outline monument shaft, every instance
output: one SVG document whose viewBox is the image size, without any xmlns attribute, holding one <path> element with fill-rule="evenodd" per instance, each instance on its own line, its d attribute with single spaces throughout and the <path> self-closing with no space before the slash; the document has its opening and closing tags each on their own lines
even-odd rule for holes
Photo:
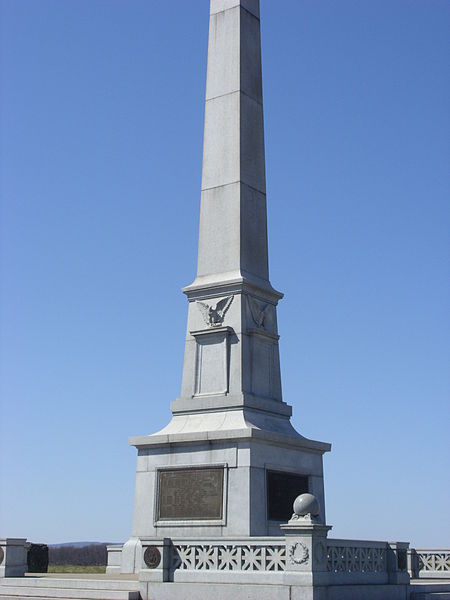
<svg viewBox="0 0 450 600">
<path fill-rule="evenodd" d="M 219 275 L 224 280 L 249 275 L 261 279 L 262 284 L 268 280 L 266 201 L 260 31 L 259 12 L 256 1 L 247 4 L 231 3 L 227 10 L 219 10 L 224 6 L 223 2 L 212 1 L 211 6 L 206 93 L 200 227 L 197 277 L 206 283 L 211 276 L 216 280 Z"/>
</svg>

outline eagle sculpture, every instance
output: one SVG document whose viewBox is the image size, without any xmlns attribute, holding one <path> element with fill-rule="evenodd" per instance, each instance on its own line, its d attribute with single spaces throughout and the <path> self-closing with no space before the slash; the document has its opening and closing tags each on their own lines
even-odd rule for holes
<svg viewBox="0 0 450 600">
<path fill-rule="evenodd" d="M 271 304 L 261 305 L 259 301 L 254 298 L 250 296 L 247 296 L 251 314 L 254 321 L 258 328 L 264 328 L 264 324 L 270 308 Z"/>
<path fill-rule="evenodd" d="M 200 310 L 207 325 L 215 327 L 219 326 L 223 323 L 225 315 L 229 308 L 232 302 L 234 296 L 229 296 L 217 302 L 215 307 L 206 303 L 199 301 L 198 300 L 197 305 Z"/>
</svg>

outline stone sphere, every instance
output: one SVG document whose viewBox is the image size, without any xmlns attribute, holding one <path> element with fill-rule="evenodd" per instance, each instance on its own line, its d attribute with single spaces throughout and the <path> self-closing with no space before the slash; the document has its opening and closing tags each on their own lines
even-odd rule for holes
<svg viewBox="0 0 450 600">
<path fill-rule="evenodd" d="M 313 516 L 318 516 L 320 510 L 319 507 L 319 503 L 316 497 L 312 494 L 308 493 L 305 493 L 298 496 L 295 500 L 293 505 L 294 513 L 299 516 L 304 516 L 310 514 Z"/>
</svg>

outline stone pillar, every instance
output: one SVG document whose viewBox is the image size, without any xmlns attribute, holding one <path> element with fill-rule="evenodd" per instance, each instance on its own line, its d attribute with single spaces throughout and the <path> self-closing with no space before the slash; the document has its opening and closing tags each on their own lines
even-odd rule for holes
<svg viewBox="0 0 450 600">
<path fill-rule="evenodd" d="M 121 562 L 120 573 L 125 574 L 138 573 L 142 563 L 142 547 L 140 539 L 136 537 L 133 537 L 123 545 L 121 555 Z"/>
<path fill-rule="evenodd" d="M 286 573 L 295 572 L 296 577 L 292 579 L 292 583 L 303 585 L 323 586 L 328 584 L 327 559 L 327 535 L 332 526 L 323 525 L 316 523 L 311 519 L 306 517 L 296 520 L 291 519 L 286 525 L 280 525 L 286 537 L 286 547 L 287 559 Z M 300 574 L 305 575 L 300 580 L 298 576 Z"/>
<path fill-rule="evenodd" d="M 309 595 L 306 589 L 302 597 L 313 600 L 320 599 L 325 592 L 325 587 L 328 583 L 329 578 L 327 568 L 327 536 L 331 526 L 320 523 L 318 517 L 320 510 L 318 500 L 311 494 L 302 494 L 294 501 L 294 513 L 290 521 L 285 525 L 280 526 L 286 537 L 286 583 L 309 588 Z M 292 577 L 289 577 L 291 571 Z"/>
<path fill-rule="evenodd" d="M 121 573 L 122 554 L 123 546 L 125 545 L 107 545 L 107 561 L 106 574 L 117 574 Z"/>
<path fill-rule="evenodd" d="M 415 548 L 409 548 L 407 552 L 407 566 L 409 575 L 411 579 L 415 579 L 419 578 L 420 568 L 419 559 Z"/>
<path fill-rule="evenodd" d="M 387 554 L 387 567 L 389 579 L 389 583 L 394 584 L 409 584 L 410 580 L 410 575 L 408 571 L 408 563 L 409 543 L 405 542 L 390 542 Z"/>
<path fill-rule="evenodd" d="M 23 577 L 27 570 L 27 553 L 29 544 L 27 544 L 26 538 L 6 538 L 4 539 L 0 539 L 0 577 Z"/>
</svg>

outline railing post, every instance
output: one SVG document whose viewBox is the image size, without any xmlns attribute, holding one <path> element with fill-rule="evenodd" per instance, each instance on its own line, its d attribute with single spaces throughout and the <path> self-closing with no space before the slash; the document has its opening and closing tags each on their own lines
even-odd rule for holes
<svg viewBox="0 0 450 600">
<path fill-rule="evenodd" d="M 409 584 L 410 578 L 408 570 L 408 555 L 409 543 L 405 542 L 389 542 L 387 550 L 387 559 L 386 563 L 389 579 L 389 583 L 394 584 Z"/>
<path fill-rule="evenodd" d="M 122 547 L 120 561 L 120 573 L 125 574 L 139 573 L 142 562 L 142 545 L 140 539 L 137 537 L 131 537 Z"/>
<path fill-rule="evenodd" d="M 407 554 L 407 566 L 409 574 L 411 579 L 419 578 L 419 563 L 418 556 L 414 548 L 409 548 Z"/>
<path fill-rule="evenodd" d="M 106 574 L 121 574 L 121 563 L 123 544 L 117 544 L 115 545 L 107 545 L 107 559 Z"/>
<path fill-rule="evenodd" d="M 29 545 L 26 540 L 26 538 L 7 538 L 3 539 L 0 539 L 0 577 L 23 577 L 28 570 L 27 561 L 27 553 Z"/>
<path fill-rule="evenodd" d="M 294 501 L 294 513 L 290 521 L 286 524 L 281 526 L 286 538 L 286 576 L 291 571 L 294 576 L 291 581 L 297 585 L 312 586 L 323 586 L 328 584 L 329 577 L 327 567 L 327 535 L 331 527 L 319 522 L 318 517 L 320 511 L 317 499 L 312 494 L 303 494 Z M 287 577 L 286 580 L 288 584 L 291 578 Z"/>
<path fill-rule="evenodd" d="M 171 538 L 141 538 L 142 546 L 142 564 L 139 573 L 140 589 L 140 593 L 143 600 L 148 600 L 150 596 L 149 588 L 152 583 L 161 583 L 170 581 L 171 543 Z"/>
</svg>

